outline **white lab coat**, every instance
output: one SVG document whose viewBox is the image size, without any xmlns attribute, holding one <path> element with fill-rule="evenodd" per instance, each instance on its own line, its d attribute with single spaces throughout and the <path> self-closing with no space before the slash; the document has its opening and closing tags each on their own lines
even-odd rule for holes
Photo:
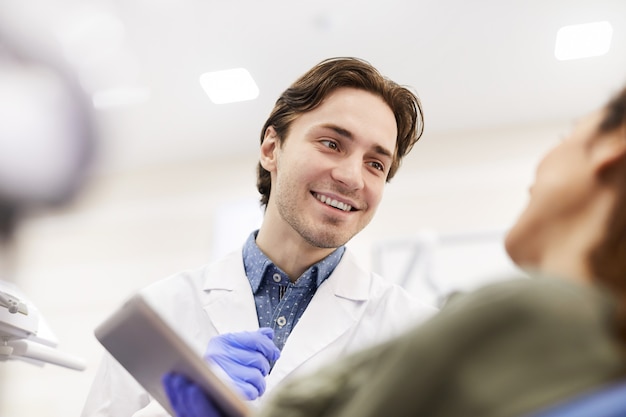
<svg viewBox="0 0 626 417">
<path fill-rule="evenodd" d="M 432 307 L 424 305 L 401 288 L 366 270 L 357 263 L 353 254 L 347 249 L 339 264 L 329 277 L 318 289 L 303 315 L 291 333 L 278 360 L 267 379 L 267 393 L 289 376 L 313 370 L 341 356 L 394 336 L 409 326 L 425 319 L 437 310 Z M 151 285 L 142 290 L 159 309 L 162 314 L 199 353 L 203 353 L 210 338 L 217 334 L 258 329 L 258 320 L 252 291 L 245 275 L 241 251 L 237 251 L 214 263 L 199 269 L 180 273 Z M 164 416 L 168 415 L 111 356 L 105 355 L 82 413 L 82 417 L 115 417 Z"/>
</svg>

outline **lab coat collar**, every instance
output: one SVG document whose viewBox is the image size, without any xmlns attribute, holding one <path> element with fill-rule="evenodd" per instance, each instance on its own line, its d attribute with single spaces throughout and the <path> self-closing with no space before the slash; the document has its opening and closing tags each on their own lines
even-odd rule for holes
<svg viewBox="0 0 626 417">
<path fill-rule="evenodd" d="M 245 277 L 245 273 L 242 256 L 240 250 L 229 254 L 220 260 L 207 267 L 204 272 L 203 291 L 220 290 L 232 291 L 241 286 L 241 280 L 235 278 Z M 245 282 L 249 288 L 249 283 L 246 278 Z"/>
<path fill-rule="evenodd" d="M 353 253 L 347 248 L 339 263 L 329 278 L 336 276 L 341 276 L 341 279 L 332 279 L 330 284 L 333 289 L 334 294 L 340 297 L 357 301 L 363 301 L 369 299 L 369 281 L 362 279 L 361 274 L 370 274 L 360 266 Z M 226 256 L 223 260 L 216 263 L 205 271 L 203 291 L 220 290 L 232 291 L 236 289 L 241 289 L 244 283 L 238 278 L 245 277 L 245 273 L 241 251 L 236 251 Z M 245 283 L 249 287 L 249 282 L 246 278 Z M 358 269 L 358 273 L 354 272 Z"/>
<path fill-rule="evenodd" d="M 366 301 L 370 298 L 369 290 L 370 280 L 362 277 L 370 275 L 357 261 L 354 254 L 347 248 L 341 260 L 324 284 L 331 287 L 332 291 L 336 296 L 355 301 Z M 249 281 L 245 277 L 243 262 L 240 252 L 233 252 L 221 261 L 205 271 L 203 290 L 206 292 L 211 290 L 240 291 L 247 289 L 251 292 Z"/>
<path fill-rule="evenodd" d="M 205 271 L 203 290 L 203 307 L 212 323 L 220 334 L 230 332 L 258 330 L 258 321 L 254 299 L 250 286 L 245 274 L 241 252 L 237 251 L 230 254 L 221 260 L 208 267 Z"/>
<path fill-rule="evenodd" d="M 366 271 L 357 261 L 354 255 L 350 250 L 346 250 L 342 259 L 328 279 L 326 281 L 326 285 L 330 286 L 334 294 L 339 297 L 354 301 L 367 301 L 370 297 L 370 279 L 367 279 L 371 273 Z"/>
</svg>

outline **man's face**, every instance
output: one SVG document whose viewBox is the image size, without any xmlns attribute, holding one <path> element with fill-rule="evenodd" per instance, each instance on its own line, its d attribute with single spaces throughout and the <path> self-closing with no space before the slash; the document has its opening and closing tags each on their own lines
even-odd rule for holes
<svg viewBox="0 0 626 417">
<path fill-rule="evenodd" d="M 586 215 L 587 204 L 597 183 L 592 156 L 592 146 L 602 113 L 596 112 L 580 120 L 576 125 L 572 133 L 546 154 L 537 167 L 534 184 L 530 187 L 530 197 L 528 205 L 506 237 L 506 248 L 513 261 L 523 266 L 537 267 L 546 251 L 553 245 L 564 244 L 563 240 L 569 231 L 579 224 L 578 219 Z"/>
<path fill-rule="evenodd" d="M 309 244 L 318 248 L 333 248 L 343 245 L 364 228 L 371 220 L 381 200 L 386 179 L 396 147 L 397 129 L 393 112 L 383 100 L 372 93 L 350 88 L 342 88 L 333 92 L 315 109 L 299 116 L 291 125 L 282 147 L 279 146 L 273 129 L 269 128 L 262 146 L 261 164 L 272 174 L 271 192 L 265 216 L 276 228 L 272 231 L 286 237 L 302 238 Z"/>
</svg>

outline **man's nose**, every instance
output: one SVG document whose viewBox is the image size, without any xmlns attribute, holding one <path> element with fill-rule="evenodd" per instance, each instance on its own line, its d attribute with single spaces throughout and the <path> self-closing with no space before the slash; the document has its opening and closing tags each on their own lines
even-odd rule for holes
<svg viewBox="0 0 626 417">
<path fill-rule="evenodd" d="M 353 157 L 351 158 L 346 158 L 340 161 L 337 166 L 333 169 L 332 174 L 333 179 L 343 184 L 348 190 L 358 190 L 364 187 L 363 171 L 364 167 L 363 159 Z"/>
</svg>

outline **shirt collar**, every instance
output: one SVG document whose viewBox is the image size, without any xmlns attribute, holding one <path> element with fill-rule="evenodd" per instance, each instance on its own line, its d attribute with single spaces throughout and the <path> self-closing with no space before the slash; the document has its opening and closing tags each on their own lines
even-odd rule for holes
<svg viewBox="0 0 626 417">
<path fill-rule="evenodd" d="M 250 283 L 253 293 L 256 293 L 260 286 L 268 268 L 273 267 L 280 270 L 260 249 L 256 243 L 257 229 L 250 234 L 243 247 L 243 259 L 246 275 Z M 345 246 L 341 246 L 326 257 L 310 267 L 302 274 L 305 275 L 317 272 L 316 277 L 316 287 L 319 287 L 331 274 L 339 263 L 345 251 Z"/>
</svg>

